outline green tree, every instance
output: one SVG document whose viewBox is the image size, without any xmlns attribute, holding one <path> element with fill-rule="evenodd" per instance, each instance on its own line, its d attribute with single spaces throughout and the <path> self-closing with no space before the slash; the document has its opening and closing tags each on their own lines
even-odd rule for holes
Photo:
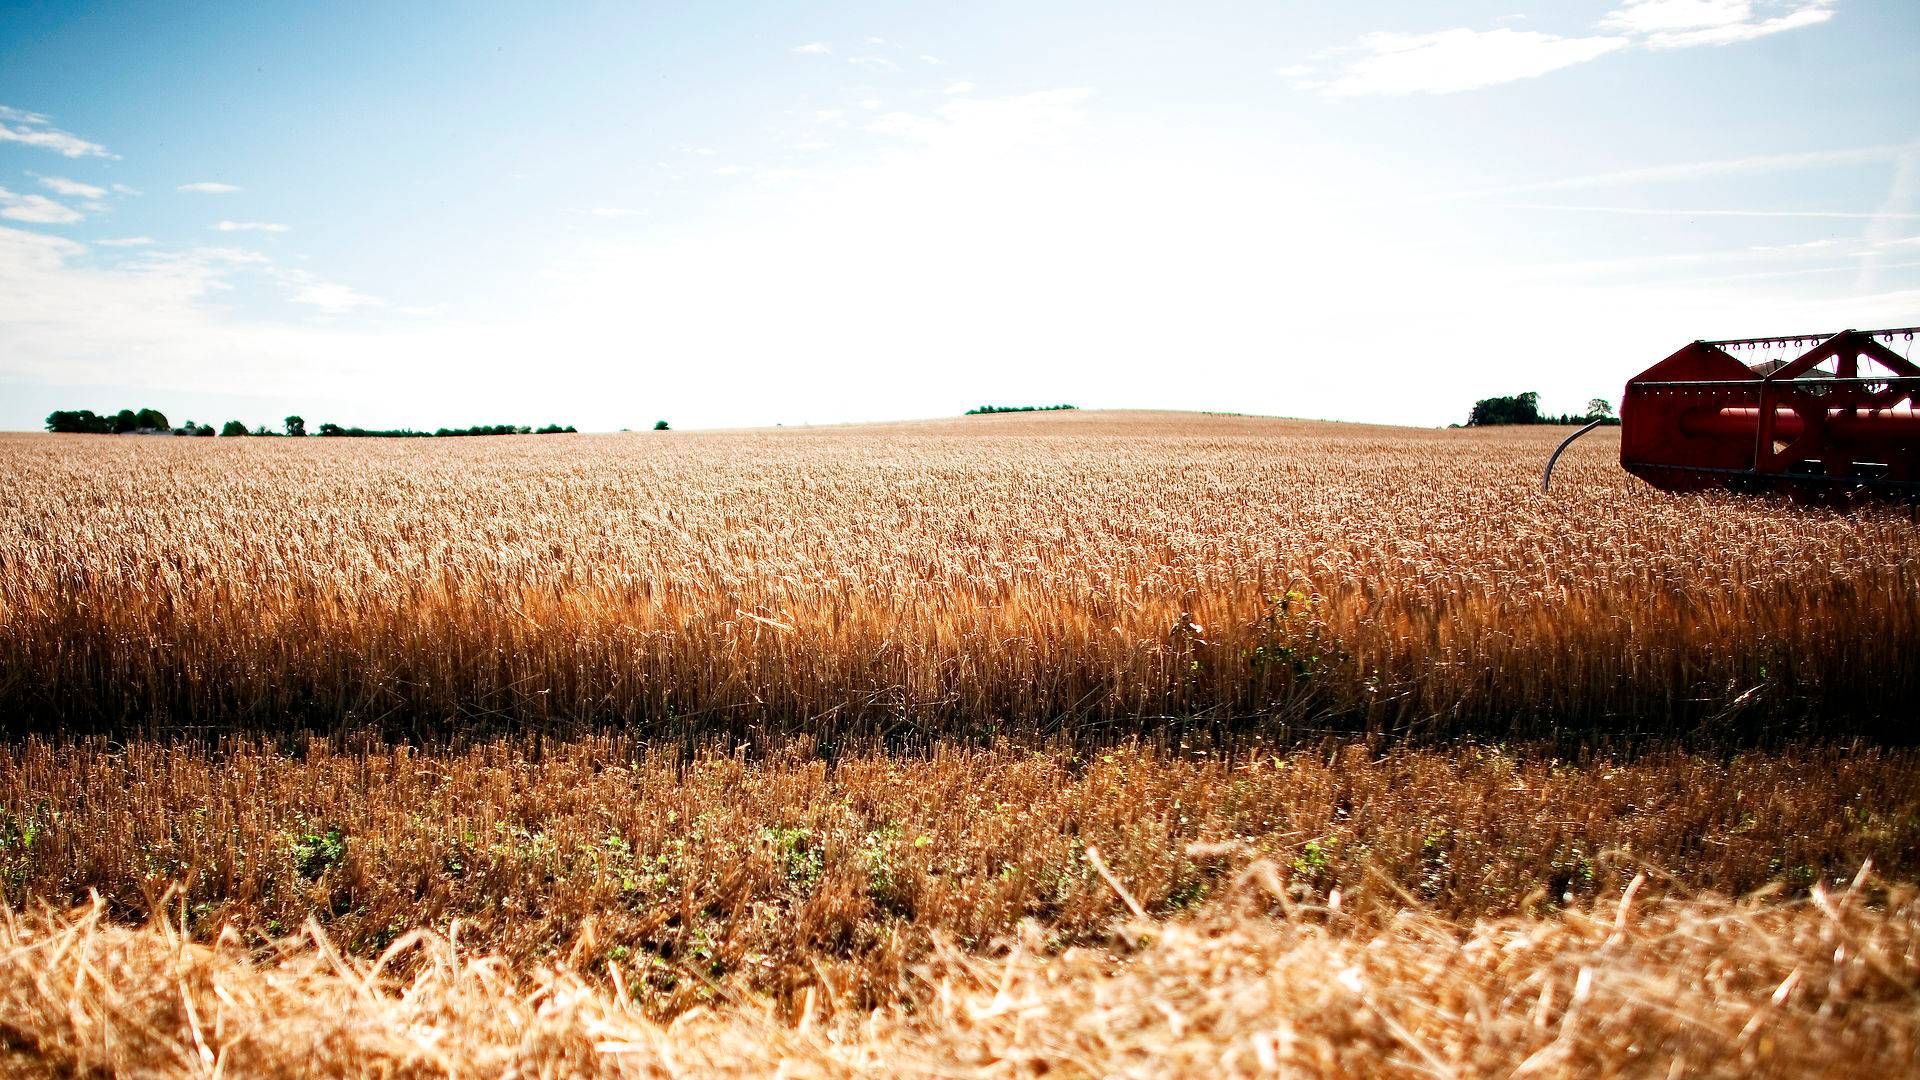
<svg viewBox="0 0 1920 1080">
<path fill-rule="evenodd" d="M 288 436 L 295 437 L 302 437 L 306 435 L 305 420 L 297 415 L 291 415 L 284 418 L 285 431 Z"/>
<path fill-rule="evenodd" d="M 657 421 L 653 427 L 654 431 L 665 431 L 670 430 L 668 421 L 662 419 Z"/>
<path fill-rule="evenodd" d="M 112 424 L 112 433 L 119 434 L 134 431 L 138 426 L 138 418 L 134 411 L 129 409 L 122 409 L 114 416 Z"/>
<path fill-rule="evenodd" d="M 1474 404 L 1468 423 L 1469 427 L 1508 424 L 1535 424 L 1541 422 L 1538 407 L 1538 392 L 1527 392 L 1513 396 L 1482 399 Z"/>
<path fill-rule="evenodd" d="M 229 420 L 223 426 L 220 432 L 221 436 L 244 436 L 248 434 L 248 430 L 243 422 L 236 420 Z"/>
<path fill-rule="evenodd" d="M 1589 419 L 1611 418 L 1614 414 L 1613 407 L 1607 399 L 1596 398 L 1588 400 L 1586 414 Z"/>
<path fill-rule="evenodd" d="M 141 430 L 170 431 L 171 425 L 164 413 L 152 408 L 142 408 L 135 414 L 136 428 Z"/>
<path fill-rule="evenodd" d="M 49 414 L 46 420 L 46 427 L 49 432 L 64 433 L 106 434 L 113 430 L 113 418 L 98 416 L 90 410 L 57 410 Z"/>
</svg>

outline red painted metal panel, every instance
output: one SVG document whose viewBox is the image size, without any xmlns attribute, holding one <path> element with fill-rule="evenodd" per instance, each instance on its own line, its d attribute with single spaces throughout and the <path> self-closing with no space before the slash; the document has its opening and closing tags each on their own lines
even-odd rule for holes
<svg viewBox="0 0 1920 1080">
<path fill-rule="evenodd" d="M 1812 348 L 1773 370 L 1750 368 L 1720 346 L 1738 347 L 1749 342 L 1693 342 L 1629 381 L 1622 399 L 1621 463 L 1629 471 L 1666 490 L 1697 491 L 1755 481 L 1798 483 L 1837 481 L 1850 486 L 1896 486 L 1920 481 L 1920 414 L 1914 407 L 1920 392 L 1920 368 L 1874 339 L 1912 331 L 1842 332 L 1801 338 Z M 1863 357 L 1878 365 L 1878 374 L 1861 375 Z"/>
</svg>

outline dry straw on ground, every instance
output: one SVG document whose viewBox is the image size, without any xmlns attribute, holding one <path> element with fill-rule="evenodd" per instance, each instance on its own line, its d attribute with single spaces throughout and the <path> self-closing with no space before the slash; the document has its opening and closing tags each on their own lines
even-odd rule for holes
<svg viewBox="0 0 1920 1080">
<path fill-rule="evenodd" d="M 854 1008 L 890 1003 L 938 939 L 976 950 L 1035 919 L 1056 946 L 1098 939 L 1125 907 L 1083 854 L 1088 844 L 1153 916 L 1183 913 L 1214 899 L 1249 862 L 1270 860 L 1303 896 L 1338 888 L 1355 904 L 1412 902 L 1448 920 L 1535 913 L 1617 897 L 1640 871 L 1656 873 L 1641 895 L 1708 890 L 1735 896 L 1779 882 L 1795 893 L 1845 880 L 1867 859 L 1896 881 L 1920 878 L 1920 757 L 1910 751 L 1830 748 L 1720 755 L 1668 753 L 1576 761 L 1476 747 L 1372 753 L 1359 745 L 1224 759 L 1120 747 L 1096 754 L 943 748 L 929 756 L 843 755 L 830 763 L 797 747 L 761 760 L 715 752 L 689 761 L 626 741 L 603 738 L 548 745 L 540 761 L 506 742 L 432 754 L 402 747 L 341 753 L 316 743 L 297 755 L 246 742 L 215 753 L 192 747 L 24 744 L 0 750 L 0 878 L 12 903 L 78 903 L 97 891 L 122 922 L 169 915 L 203 938 L 230 924 L 256 941 L 319 918 L 338 949 L 369 958 L 409 930 L 461 921 L 468 945 L 529 966 L 578 952 L 620 967 L 639 1008 L 661 1017 L 713 1000 L 715 985 L 791 1008 L 812 989 Z"/>
<path fill-rule="evenodd" d="M 1194 415 L 1060 413 L 875 429 L 438 441 L 5 437 L 0 449 L 0 707 L 14 724 L 47 730 L 367 724 L 405 733 L 590 723 L 685 737 L 762 730 L 917 739 L 1061 730 L 1091 741 L 1199 714 L 1215 731 L 1343 726 L 1508 733 L 1516 729 L 1684 730 L 1705 719 L 1739 728 L 1768 720 L 1866 728 L 1904 713 L 1920 689 L 1920 526 L 1900 510 L 1818 511 L 1735 497 L 1664 495 L 1619 472 L 1606 433 L 1575 450 L 1551 499 L 1536 487 L 1554 429 L 1443 432 Z"/>
<path fill-rule="evenodd" d="M 1912 1072 L 1920 1042 L 1920 925 L 1910 893 L 1880 893 L 1868 904 L 1864 870 L 1852 888 L 1789 905 L 1617 899 L 1547 919 L 1503 919 L 1462 927 L 1410 911 L 1376 923 L 1344 916 L 1338 896 L 1267 919 L 1220 907 L 1186 923 L 1129 922 L 1109 948 L 1036 955 L 1031 934 L 991 960 L 944 950 L 914 974 L 909 1007 L 787 1023 L 746 999 L 657 1023 L 628 1010 L 617 970 L 564 964 L 525 971 L 460 949 L 457 936 L 410 935 L 382 959 L 413 958 L 405 978 L 385 964 L 343 960 L 319 930 L 263 959 L 227 943 L 196 945 L 163 923 L 141 930 L 105 925 L 98 905 L 69 918 L 10 918 L 0 933 L 0 1062 L 19 1075 L 263 1076 L 1194 1076 L 1892 1076 Z"/>
</svg>

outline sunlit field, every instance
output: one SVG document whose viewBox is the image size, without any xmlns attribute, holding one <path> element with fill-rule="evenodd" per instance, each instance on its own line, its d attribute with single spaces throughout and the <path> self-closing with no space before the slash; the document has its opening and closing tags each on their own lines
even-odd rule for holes
<svg viewBox="0 0 1920 1080">
<path fill-rule="evenodd" d="M 605 728 L 651 736 L 807 734 L 823 742 L 1058 734 L 1088 743 L 1127 734 L 1352 731 L 1413 734 L 1863 729 L 1907 717 L 1920 685 L 1920 527 L 1906 510 L 1816 511 L 1729 496 L 1662 495 L 1618 470 L 1606 434 L 1575 448 L 1550 499 L 1537 480 L 1558 428 L 1444 432 L 1189 415 L 1072 413 L 818 431 L 485 439 L 427 447 L 404 441 L 10 438 L 0 441 L 0 705 L 22 730 L 370 730 L 416 736 Z"/>
<path fill-rule="evenodd" d="M 1065 412 L 851 428 L 441 440 L 0 436 L 0 891 L 0 1060 L 10 1072 L 273 1075 L 1064 1075 L 1899 1074 L 1920 1048 L 1920 757 L 1907 743 L 1920 672 L 1920 525 L 1907 507 L 1814 508 L 1726 495 L 1668 496 L 1622 474 L 1607 431 L 1571 450 L 1543 497 L 1538 471 L 1564 429 L 1418 430 L 1205 415 Z"/>
</svg>

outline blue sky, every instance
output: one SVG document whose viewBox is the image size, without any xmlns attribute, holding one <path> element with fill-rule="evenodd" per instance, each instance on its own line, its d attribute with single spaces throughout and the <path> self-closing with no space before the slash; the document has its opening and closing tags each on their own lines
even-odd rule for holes
<svg viewBox="0 0 1920 1080">
<path fill-rule="evenodd" d="M 33 5 L 0 7 L 0 429 L 34 429 L 51 408 L 155 405 L 177 420 L 273 422 L 287 413 L 368 426 L 560 421 L 595 429 L 813 423 L 953 414 L 984 401 L 1210 409 L 1422 424 L 1459 420 L 1475 397 L 1534 388 L 1549 408 L 1575 410 L 1691 338 L 1920 324 L 1920 7 L 1909 0 L 1604 0 L 1592 3 L 966 4 L 569 5 L 555 13 L 520 5 Z"/>
</svg>

